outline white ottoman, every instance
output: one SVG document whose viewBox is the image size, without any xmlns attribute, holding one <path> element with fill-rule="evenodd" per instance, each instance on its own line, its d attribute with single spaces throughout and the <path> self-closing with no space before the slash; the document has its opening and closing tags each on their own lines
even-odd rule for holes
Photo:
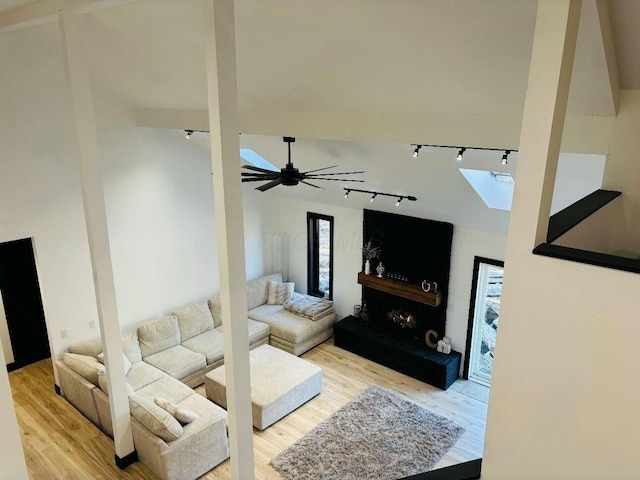
<svg viewBox="0 0 640 480">
<path fill-rule="evenodd" d="M 251 391 L 253 424 L 255 428 L 263 430 L 282 418 L 321 392 L 322 388 L 322 370 L 311 363 L 272 346 L 264 345 L 250 351 Z M 226 389 L 225 366 L 223 365 L 205 374 L 205 386 L 207 398 L 217 404 L 226 409 Z"/>
</svg>

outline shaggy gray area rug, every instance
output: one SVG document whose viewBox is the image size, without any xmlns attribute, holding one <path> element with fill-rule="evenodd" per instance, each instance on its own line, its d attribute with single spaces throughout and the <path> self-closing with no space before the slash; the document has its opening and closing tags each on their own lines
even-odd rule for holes
<svg viewBox="0 0 640 480">
<path fill-rule="evenodd" d="M 372 386 L 317 426 L 308 434 L 272 460 L 271 464 L 285 480 L 326 480 L 365 479 L 388 480 L 400 478 L 430 470 L 455 443 L 465 431 L 464 427 L 380 387 Z"/>
</svg>

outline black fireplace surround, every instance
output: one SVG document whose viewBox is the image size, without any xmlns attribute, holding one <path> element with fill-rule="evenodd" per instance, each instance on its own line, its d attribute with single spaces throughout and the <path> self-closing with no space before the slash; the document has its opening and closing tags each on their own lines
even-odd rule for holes
<svg viewBox="0 0 640 480">
<path fill-rule="evenodd" d="M 385 267 L 385 275 L 393 274 L 408 278 L 408 283 L 418 285 L 424 280 L 437 283 L 442 296 L 441 304 L 434 306 L 405 298 L 367 286 L 362 286 L 362 303 L 367 305 L 368 321 L 353 317 L 347 317 L 336 324 L 334 329 L 336 345 L 443 389 L 448 388 L 458 377 L 461 354 L 455 351 L 448 355 L 440 353 L 426 345 L 425 334 L 428 330 L 435 330 L 438 339 L 446 335 L 446 318 L 453 225 L 448 223 L 364 209 L 363 222 L 363 241 L 380 248 L 380 258 L 371 262 L 371 275 L 375 275 L 375 269 L 380 261 Z"/>
</svg>

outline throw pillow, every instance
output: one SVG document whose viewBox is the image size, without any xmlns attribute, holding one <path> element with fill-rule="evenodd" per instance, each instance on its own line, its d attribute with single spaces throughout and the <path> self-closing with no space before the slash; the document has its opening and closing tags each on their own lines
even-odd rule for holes
<svg viewBox="0 0 640 480">
<path fill-rule="evenodd" d="M 293 294 L 295 285 L 294 282 L 289 282 L 281 283 L 272 281 L 268 281 L 268 297 L 267 304 L 274 305 L 279 305 L 283 304 L 286 300 L 290 299 Z"/>
<path fill-rule="evenodd" d="M 123 353 L 124 372 L 126 376 L 130 370 L 132 366 L 132 365 L 127 356 Z M 102 353 L 98 354 L 97 358 L 100 363 L 104 365 L 104 352 L 100 352 Z"/>
<path fill-rule="evenodd" d="M 160 407 L 165 410 L 179 421 L 183 425 L 190 423 L 198 419 L 198 415 L 194 412 L 188 409 L 181 407 L 174 403 L 164 398 L 159 397 L 154 399 L 155 403 Z"/>
<path fill-rule="evenodd" d="M 64 352 L 62 355 L 62 362 L 75 372 L 83 377 L 94 385 L 98 386 L 98 376 L 100 372 L 104 372 L 104 366 L 93 357 L 85 355 Z"/>
<path fill-rule="evenodd" d="M 181 425 L 173 416 L 150 400 L 139 395 L 134 395 L 129 397 L 131 415 L 154 434 L 158 436 L 167 442 L 176 440 L 181 437 L 184 431 Z"/>
</svg>

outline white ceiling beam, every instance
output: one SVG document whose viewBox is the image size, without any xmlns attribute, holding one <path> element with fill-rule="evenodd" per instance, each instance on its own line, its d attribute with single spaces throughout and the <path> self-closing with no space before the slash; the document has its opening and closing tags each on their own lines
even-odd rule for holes
<svg viewBox="0 0 640 480">
<path fill-rule="evenodd" d="M 0 13 L 0 33 L 8 32 L 39 25 L 57 20 L 58 13 L 63 11 L 76 13 L 80 14 L 93 12 L 126 4 L 134 0 L 42 0 L 40 1 L 31 3 L 9 9 Z"/>
</svg>

